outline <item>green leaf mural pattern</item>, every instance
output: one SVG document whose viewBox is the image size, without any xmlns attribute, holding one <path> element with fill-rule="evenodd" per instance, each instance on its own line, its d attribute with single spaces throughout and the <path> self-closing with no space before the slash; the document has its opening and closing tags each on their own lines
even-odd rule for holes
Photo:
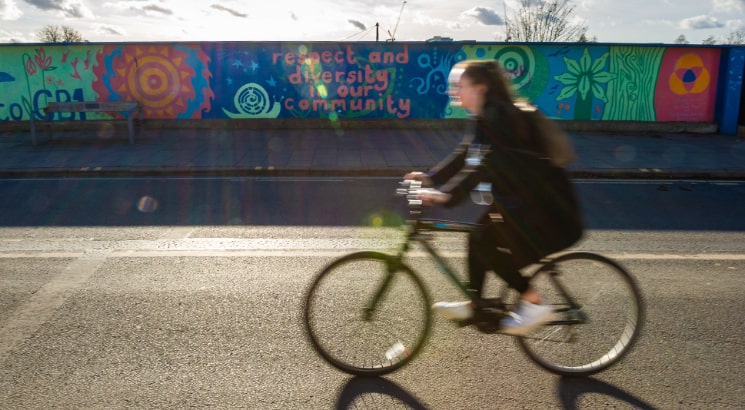
<svg viewBox="0 0 745 410">
<path fill-rule="evenodd" d="M 593 61 L 588 48 L 585 48 L 582 57 L 577 61 L 566 57 L 562 58 L 566 64 L 567 72 L 554 77 L 558 81 L 564 86 L 556 100 L 560 101 L 574 97 L 576 98 L 574 118 L 581 120 L 591 120 L 593 99 L 597 98 L 606 103 L 608 102 L 605 90 L 602 85 L 607 83 L 616 78 L 616 74 L 604 70 L 609 54 L 605 53 Z"/>
<path fill-rule="evenodd" d="M 655 86 L 657 82 L 658 72 L 665 50 L 663 47 L 625 47 L 617 46 L 610 48 L 610 62 L 609 71 L 616 75 L 616 79 L 608 84 L 606 95 L 608 100 L 602 116 L 602 120 L 619 120 L 656 121 L 656 116 L 654 107 L 655 93 Z"/>
</svg>

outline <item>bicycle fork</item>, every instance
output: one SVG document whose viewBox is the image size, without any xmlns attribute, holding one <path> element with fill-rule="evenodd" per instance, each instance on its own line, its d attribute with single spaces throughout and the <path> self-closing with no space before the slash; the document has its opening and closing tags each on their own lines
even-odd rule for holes
<svg viewBox="0 0 745 410">
<path fill-rule="evenodd" d="M 393 278 L 401 263 L 400 258 L 391 258 L 386 261 L 386 272 L 382 282 L 370 301 L 363 309 L 363 317 L 365 321 L 370 321 L 379 303 L 382 299 L 391 285 Z"/>
</svg>

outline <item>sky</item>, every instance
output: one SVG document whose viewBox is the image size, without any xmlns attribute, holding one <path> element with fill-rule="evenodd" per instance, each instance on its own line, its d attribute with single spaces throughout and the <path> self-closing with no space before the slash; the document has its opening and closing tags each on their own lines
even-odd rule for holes
<svg viewBox="0 0 745 410">
<path fill-rule="evenodd" d="M 69 26 L 81 33 L 84 39 L 93 42 L 216 41 L 375 41 L 377 30 L 379 41 L 423 41 L 436 36 L 448 37 L 458 41 L 503 41 L 505 37 L 505 15 L 509 18 L 519 7 L 519 0 L 314 0 L 0 0 L 0 43 L 19 42 L 38 42 L 36 35 L 45 25 Z M 587 37 L 602 43 L 655 43 L 672 44 L 682 34 L 690 44 L 699 44 L 711 37 L 720 41 L 735 30 L 745 30 L 745 0 L 570 0 L 575 8 L 573 17 L 588 28 Z"/>
</svg>

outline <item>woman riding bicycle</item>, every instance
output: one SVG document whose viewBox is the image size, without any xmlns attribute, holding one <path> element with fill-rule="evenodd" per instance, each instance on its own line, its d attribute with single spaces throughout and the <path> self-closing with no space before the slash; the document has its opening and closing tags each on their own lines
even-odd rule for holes
<svg viewBox="0 0 745 410">
<path fill-rule="evenodd" d="M 528 279 L 521 274 L 520 270 L 548 255 L 569 247 L 581 237 L 583 228 L 578 206 L 572 186 L 564 170 L 551 164 L 548 159 L 540 157 L 530 143 L 530 125 L 525 115 L 515 106 L 510 81 L 496 61 L 479 61 L 471 60 L 456 64 L 450 76 L 450 93 L 454 104 L 464 107 L 477 120 L 474 135 L 467 135 L 451 155 L 426 173 L 418 172 L 407 173 L 405 179 L 421 180 L 425 185 L 438 185 L 438 190 L 423 191 L 420 198 L 425 205 L 439 204 L 450 207 L 460 204 L 478 186 L 490 185 L 494 200 L 478 220 L 481 227 L 468 236 L 468 259 L 469 287 L 477 296 L 481 296 L 486 272 L 492 270 L 521 295 L 519 305 L 501 323 L 503 333 L 514 335 L 525 335 L 555 318 L 552 310 L 531 286 Z M 474 307 L 470 302 L 438 302 L 432 307 L 439 315 L 451 320 L 463 321 L 474 317 Z"/>
</svg>

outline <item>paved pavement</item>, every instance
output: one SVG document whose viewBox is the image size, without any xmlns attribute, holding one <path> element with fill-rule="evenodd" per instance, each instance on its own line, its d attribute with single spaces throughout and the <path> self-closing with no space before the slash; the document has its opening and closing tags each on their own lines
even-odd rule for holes
<svg viewBox="0 0 745 410">
<path fill-rule="evenodd" d="M 132 146 L 128 143 L 126 129 L 73 131 L 56 130 L 50 141 L 41 132 L 39 145 L 33 147 L 28 131 L 0 131 L 0 177 L 35 177 L 69 175 L 103 176 L 108 175 L 242 175 L 277 176 L 376 176 L 399 175 L 410 170 L 424 170 L 448 154 L 460 139 L 460 131 L 451 129 L 275 129 L 261 130 L 239 129 L 145 129 L 140 132 Z M 711 134 L 624 134 L 589 132 L 571 132 L 580 159 L 568 168 L 574 177 L 623 178 L 654 178 L 745 179 L 745 139 Z"/>
</svg>

